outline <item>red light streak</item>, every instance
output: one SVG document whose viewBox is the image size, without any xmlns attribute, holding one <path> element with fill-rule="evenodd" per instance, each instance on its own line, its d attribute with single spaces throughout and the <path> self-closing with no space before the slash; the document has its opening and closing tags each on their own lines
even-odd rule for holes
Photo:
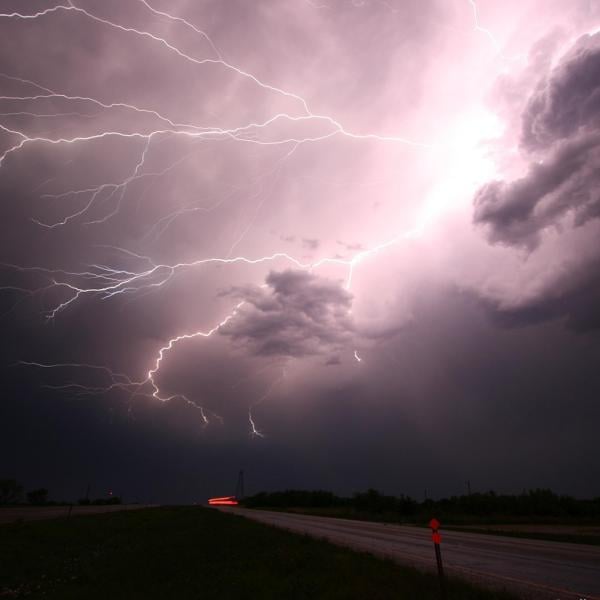
<svg viewBox="0 0 600 600">
<path fill-rule="evenodd" d="M 222 506 L 226 505 L 230 506 L 234 506 L 239 504 L 235 496 L 226 497 L 210 498 L 208 501 L 209 505 L 214 506 Z"/>
</svg>

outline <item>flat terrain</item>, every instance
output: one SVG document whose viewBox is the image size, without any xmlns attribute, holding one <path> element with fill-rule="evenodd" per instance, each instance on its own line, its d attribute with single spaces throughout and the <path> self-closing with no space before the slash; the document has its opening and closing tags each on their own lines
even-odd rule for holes
<svg viewBox="0 0 600 600">
<path fill-rule="evenodd" d="M 516 523 L 518 524 L 485 524 L 452 526 L 447 528 L 459 531 L 470 531 L 480 533 L 543 540 L 595 545 L 600 547 L 600 526 L 596 525 L 539 524 Z"/>
<path fill-rule="evenodd" d="M 162 507 L 142 510 L 10 524 L 0 526 L 0 598 L 99 599 L 233 599 L 418 600 L 439 600 L 438 579 L 428 574 L 305 536 L 294 534 L 233 515 L 199 507 Z M 447 600 L 516 600 L 507 594 L 483 591 L 463 582 L 450 580 Z"/>
<path fill-rule="evenodd" d="M 504 585 L 518 592 L 520 596 L 557 600 L 576 599 L 600 599 L 600 548 L 585 545 L 511 538 L 453 531 L 442 532 L 442 548 L 444 563 L 450 573 L 461 574 L 492 585 Z M 279 512 L 234 508 L 226 508 L 231 512 L 294 531 L 305 533 L 357 549 L 373 552 L 404 562 L 427 568 L 435 567 L 433 548 L 429 531 L 422 528 Z"/>
<path fill-rule="evenodd" d="M 46 506 L 34 507 L 26 506 L 4 507 L 0 507 L 0 524 L 12 523 L 18 521 L 27 521 L 60 518 L 71 516 L 76 516 L 106 513 L 129 510 L 135 510 L 143 508 L 148 508 L 148 505 L 131 504 L 133 505 L 93 505 L 81 506 L 77 505 L 69 506 Z"/>
<path fill-rule="evenodd" d="M 591 518 L 584 518 L 547 516 L 527 517 L 505 514 L 481 515 L 456 514 L 452 515 L 438 515 L 447 530 L 464 531 L 550 541 L 590 544 L 600 546 L 600 522 Z M 353 507 L 336 506 L 326 507 L 302 507 L 270 508 L 266 506 L 258 508 L 281 512 L 390 524 L 423 526 L 429 518 L 430 511 L 408 515 L 393 511 L 360 511 Z"/>
</svg>

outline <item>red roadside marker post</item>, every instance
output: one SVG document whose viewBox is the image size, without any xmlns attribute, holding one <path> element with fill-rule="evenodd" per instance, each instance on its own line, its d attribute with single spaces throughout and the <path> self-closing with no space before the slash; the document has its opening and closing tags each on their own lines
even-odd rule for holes
<svg viewBox="0 0 600 600">
<path fill-rule="evenodd" d="M 434 545 L 439 578 L 440 583 L 441 599 L 446 600 L 447 597 L 446 592 L 445 580 L 442 561 L 440 544 L 441 542 L 441 536 L 439 532 L 440 522 L 433 517 L 428 524 L 432 531 L 432 538 Z"/>
</svg>

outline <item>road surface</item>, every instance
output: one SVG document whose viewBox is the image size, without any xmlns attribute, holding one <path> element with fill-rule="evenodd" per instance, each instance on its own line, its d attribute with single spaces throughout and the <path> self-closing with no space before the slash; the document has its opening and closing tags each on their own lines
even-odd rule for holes
<svg viewBox="0 0 600 600">
<path fill-rule="evenodd" d="M 4 507 L 0 508 L 0 524 L 4 524 L 19 521 L 27 521 L 48 519 L 65 517 L 69 515 L 70 506 L 52 506 L 30 507 L 26 506 L 22 507 L 14 506 L 16 507 Z M 86 506 L 72 505 L 71 516 L 75 516 L 113 512 L 127 510 L 132 510 L 151 507 L 148 505 L 141 505 L 134 504 L 130 505 L 99 505 L 95 506 L 91 505 Z"/>
<path fill-rule="evenodd" d="M 588 545 L 523 539 L 450 531 L 444 532 L 442 527 L 442 556 L 447 572 L 465 577 L 477 583 L 504 588 L 517 593 L 519 597 L 558 600 L 600 600 L 600 547 Z M 338 544 L 384 556 L 425 569 L 435 569 L 434 549 L 429 531 L 423 528 L 287 513 L 227 507 L 223 510 L 272 525 L 322 538 Z"/>
</svg>

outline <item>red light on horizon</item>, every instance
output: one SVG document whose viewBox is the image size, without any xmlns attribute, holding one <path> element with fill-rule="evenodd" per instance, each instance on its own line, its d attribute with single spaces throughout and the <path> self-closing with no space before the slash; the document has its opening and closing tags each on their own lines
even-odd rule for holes
<svg viewBox="0 0 600 600">
<path fill-rule="evenodd" d="M 231 496 L 227 497 L 222 497 L 210 498 L 208 501 L 209 505 L 214 506 L 223 506 L 225 505 L 230 506 L 234 506 L 239 504 L 235 496 Z"/>
</svg>

